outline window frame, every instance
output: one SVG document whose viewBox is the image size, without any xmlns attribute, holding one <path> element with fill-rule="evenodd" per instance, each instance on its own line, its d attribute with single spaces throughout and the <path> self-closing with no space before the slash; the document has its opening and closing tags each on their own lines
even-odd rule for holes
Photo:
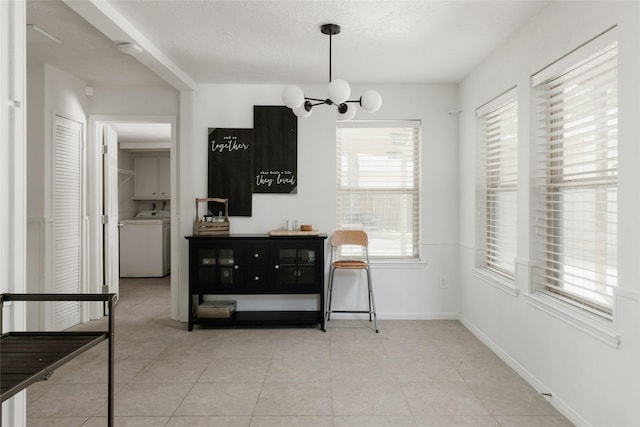
<svg viewBox="0 0 640 427">
<path fill-rule="evenodd" d="M 411 241 L 401 244 L 400 251 L 395 254 L 381 253 L 376 250 L 377 245 L 376 240 L 380 240 L 383 236 L 393 234 L 393 232 L 375 231 L 375 227 L 359 224 L 369 235 L 369 257 L 372 263 L 393 263 L 398 262 L 404 265 L 416 263 L 421 261 L 420 241 L 421 237 L 421 214 L 420 210 L 421 190 L 421 120 L 353 120 L 349 121 L 338 121 L 336 127 L 336 229 L 345 229 L 352 228 L 351 222 L 345 220 L 346 213 L 345 209 L 347 197 L 358 194 L 373 196 L 377 195 L 381 197 L 382 203 L 391 203 L 385 199 L 385 194 L 391 198 L 393 194 L 400 196 L 407 196 L 406 209 L 404 213 L 410 212 L 410 223 L 408 227 L 402 230 L 399 234 L 410 235 Z M 411 185 L 396 186 L 366 187 L 351 186 L 343 181 L 342 175 L 346 173 L 340 169 L 346 167 L 340 160 L 345 151 L 360 154 L 367 154 L 372 152 L 362 151 L 349 147 L 345 150 L 345 144 L 344 135 L 353 129 L 382 129 L 402 129 L 412 134 L 410 147 L 412 162 L 406 169 L 413 172 L 409 175 L 404 175 L 400 172 L 402 179 L 410 178 Z M 386 222 L 382 224 L 392 228 L 393 224 Z M 351 142 L 356 146 L 361 142 Z M 342 133 L 342 129 L 350 130 Z M 366 135 L 361 136 L 366 139 Z"/>
<path fill-rule="evenodd" d="M 612 55 L 615 61 L 613 75 L 617 69 L 617 39 L 614 27 L 584 44 L 531 77 L 532 97 L 532 110 L 536 118 L 533 123 L 542 123 L 540 130 L 534 133 L 532 148 L 537 165 L 545 165 L 533 169 L 534 188 L 532 237 L 534 262 L 531 281 L 532 295 L 539 295 L 541 299 L 529 298 L 537 305 L 544 303 L 548 309 L 550 300 L 554 313 L 565 312 L 564 316 L 581 317 L 591 323 L 600 321 L 611 324 L 614 312 L 614 290 L 617 285 L 617 273 L 613 280 L 616 284 L 606 284 L 605 289 L 611 292 L 610 303 L 600 303 L 569 289 L 573 285 L 566 279 L 572 266 L 563 260 L 572 254 L 565 244 L 572 229 L 565 226 L 569 214 L 579 211 L 576 206 L 571 210 L 565 208 L 568 203 L 588 205 L 589 199 L 566 200 L 570 191 L 592 191 L 595 207 L 604 187 L 607 197 L 614 193 L 613 202 L 609 200 L 604 203 L 605 209 L 596 210 L 593 222 L 594 235 L 598 227 L 617 227 L 617 77 L 613 81 L 613 86 L 597 86 L 595 92 L 609 91 L 600 102 L 615 102 L 615 115 L 609 115 L 606 108 L 591 114 L 594 118 L 587 122 L 597 128 L 599 120 L 615 121 L 615 148 L 606 147 L 602 150 L 609 156 L 615 151 L 613 160 L 606 156 L 604 163 L 615 161 L 616 167 L 612 170 L 607 166 L 591 170 L 583 166 L 573 166 L 566 161 L 579 158 L 583 153 L 573 156 L 566 153 L 572 149 L 579 152 L 578 145 L 570 146 L 568 124 L 579 120 L 564 110 L 575 104 L 561 105 L 555 103 L 565 101 L 569 96 L 557 98 L 552 101 L 544 98 L 552 94 L 556 96 L 559 89 L 564 96 L 568 91 L 557 88 L 575 72 L 586 73 L 599 56 L 616 49 Z M 596 276 L 599 270 L 610 267 L 607 260 L 596 261 L 597 255 L 583 262 L 591 262 L 595 265 L 592 273 Z M 551 119 L 550 108 L 543 108 L 544 101 L 549 106 L 558 105 L 559 114 Z M 610 220 L 609 203 L 615 204 L 615 221 Z M 613 233 L 607 228 L 605 238 L 613 237 L 617 246 L 617 230 Z M 602 143 L 584 138 L 581 148 L 588 144 L 595 145 Z M 578 170 L 574 179 L 565 171 L 572 167 Z M 593 279 L 593 290 L 585 292 L 597 293 L 600 283 Z M 604 242 L 593 238 L 593 246 L 610 244 L 608 240 Z M 577 79 L 572 87 L 588 87 Z M 593 250 L 603 256 L 609 256 L 609 252 Z M 589 136 L 594 136 L 602 130 L 590 131 Z M 617 250 L 615 268 L 617 272 Z M 581 100 L 588 97 L 583 94 Z M 558 266 L 565 272 L 558 271 Z M 601 63 L 608 65 L 607 60 Z M 580 178 L 580 173 L 586 176 Z"/>
<path fill-rule="evenodd" d="M 518 149 L 518 106 L 517 87 L 514 86 L 476 109 L 480 144 L 476 180 L 478 191 L 476 195 L 476 274 L 482 278 L 515 296 L 517 292 L 515 285 L 516 264 L 518 233 Z M 515 197 L 514 206 L 498 207 L 498 195 L 509 193 Z M 499 259 L 511 256 L 513 264 L 507 269 Z M 505 231 L 500 227 L 509 227 L 510 223 L 504 224 L 496 221 L 502 217 L 511 222 L 512 229 Z M 506 236 L 513 240 L 505 244 L 493 243 Z M 491 156 L 491 167 L 489 163 L 489 156 Z"/>
</svg>

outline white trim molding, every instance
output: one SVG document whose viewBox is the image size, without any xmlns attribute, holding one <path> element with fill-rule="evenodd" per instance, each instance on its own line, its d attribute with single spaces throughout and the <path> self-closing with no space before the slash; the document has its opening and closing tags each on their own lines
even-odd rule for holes
<svg viewBox="0 0 640 427">
<path fill-rule="evenodd" d="M 531 294 L 525 294 L 527 303 L 536 308 L 560 320 L 616 349 L 620 346 L 621 336 L 615 332 L 612 322 L 596 315 L 586 312 L 580 308 L 574 307 L 542 292 L 538 292 Z"/>
<path fill-rule="evenodd" d="M 516 285 L 515 280 L 510 280 L 507 278 L 494 273 L 489 270 L 485 268 L 480 267 L 476 267 L 473 271 L 475 277 L 490 285 L 495 287 L 500 290 L 514 297 L 518 296 L 519 291 Z"/>
</svg>

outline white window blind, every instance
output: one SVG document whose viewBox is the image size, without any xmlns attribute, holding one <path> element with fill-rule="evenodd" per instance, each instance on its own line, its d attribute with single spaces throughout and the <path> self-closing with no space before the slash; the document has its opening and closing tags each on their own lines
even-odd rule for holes
<svg viewBox="0 0 640 427">
<path fill-rule="evenodd" d="M 534 269 L 534 284 L 537 289 L 607 318 L 612 315 L 613 291 L 617 283 L 617 43 L 611 41 L 604 47 L 601 38 L 572 53 L 577 60 L 570 64 L 564 59 L 565 68 L 556 67 L 552 75 L 543 70 L 544 79 L 533 75 L 532 82 L 537 92 L 538 135 L 536 140 L 535 195 L 535 256 L 539 268 Z"/>
<path fill-rule="evenodd" d="M 369 254 L 371 258 L 419 259 L 420 153 L 420 121 L 366 122 L 351 121 L 338 123 L 337 128 L 337 228 L 342 229 L 363 229 L 369 234 Z"/>
<path fill-rule="evenodd" d="M 480 124 L 481 145 L 478 172 L 477 223 L 476 227 L 478 251 L 477 266 L 513 279 L 515 274 L 515 267 L 517 227 L 517 188 L 518 184 L 517 167 L 517 110 L 516 89 L 514 88 L 479 108 L 476 113 Z"/>
</svg>

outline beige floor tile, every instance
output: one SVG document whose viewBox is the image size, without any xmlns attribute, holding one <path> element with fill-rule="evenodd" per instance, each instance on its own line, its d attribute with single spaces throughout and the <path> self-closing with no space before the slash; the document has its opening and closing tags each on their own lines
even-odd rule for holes
<svg viewBox="0 0 640 427">
<path fill-rule="evenodd" d="M 265 383 L 260 394 L 255 410 L 255 415 L 332 415 L 331 402 L 331 383 Z"/>
<path fill-rule="evenodd" d="M 345 358 L 331 359 L 331 373 L 333 382 L 349 382 L 369 380 L 378 380 L 392 382 L 396 380 L 396 376 L 394 373 L 389 359 L 385 356 L 381 357 L 364 354 L 357 357 L 351 358 Z"/>
<path fill-rule="evenodd" d="M 106 384 L 108 381 L 108 360 L 106 347 L 102 347 L 103 350 L 101 355 L 85 361 L 77 361 L 74 359 L 54 372 L 54 373 L 48 381 L 52 383 L 88 384 L 95 383 L 101 383 Z M 114 362 L 115 383 L 126 383 L 130 381 L 142 370 L 154 360 L 152 359 L 125 359 L 117 358 Z"/>
<path fill-rule="evenodd" d="M 411 358 L 394 358 L 389 360 L 390 368 L 398 381 L 403 383 L 408 382 L 458 382 L 462 381 L 462 377 L 458 373 L 452 364 L 447 361 L 438 358 L 432 359 L 418 359 L 413 357 Z"/>
<path fill-rule="evenodd" d="M 132 383 L 187 383 L 191 384 L 197 381 L 209 363 L 209 360 L 201 359 L 191 359 L 158 359 L 154 360 L 150 363 L 131 380 Z"/>
<path fill-rule="evenodd" d="M 300 338 L 288 336 L 287 337 L 280 339 L 276 344 L 274 349 L 273 358 L 285 358 L 289 359 L 294 358 L 321 359 L 329 358 L 330 354 L 330 347 L 328 339 L 320 339 L 305 336 Z M 314 331 L 314 333 L 318 333 L 322 334 L 322 332 Z"/>
<path fill-rule="evenodd" d="M 332 393 L 333 411 L 334 415 L 410 415 L 410 411 L 399 384 L 394 381 L 370 380 L 366 381 L 334 382 L 332 385 Z"/>
<path fill-rule="evenodd" d="M 501 427 L 573 427 L 574 425 L 564 417 L 556 415 L 557 416 L 498 416 L 494 417 L 499 421 Z"/>
<path fill-rule="evenodd" d="M 75 427 L 86 426 L 87 417 L 73 417 L 69 418 L 67 417 L 53 418 L 49 417 L 41 418 L 36 418 L 32 417 L 27 419 L 27 427 Z"/>
<path fill-rule="evenodd" d="M 500 424 L 491 416 L 441 416 L 421 416 L 415 417 L 417 427 L 500 427 Z"/>
<path fill-rule="evenodd" d="M 193 384 L 143 384 L 129 383 L 122 389 L 117 392 L 115 398 L 115 416 L 134 416 L 138 417 L 155 416 L 171 416 L 178 407 L 191 388 Z"/>
<path fill-rule="evenodd" d="M 437 415 L 490 415 L 487 410 L 469 387 L 464 382 L 446 382 L 440 383 L 431 382 L 427 383 L 407 383 L 402 385 L 403 392 L 414 416 Z"/>
<path fill-rule="evenodd" d="M 346 339 L 332 340 L 330 344 L 330 355 L 332 359 L 356 359 L 364 356 L 371 357 L 388 357 L 385 347 L 381 340 L 373 339 L 367 339 L 363 340 L 357 338 L 352 341 Z"/>
<path fill-rule="evenodd" d="M 328 416 L 254 416 L 249 427 L 329 427 L 333 427 L 332 417 Z"/>
<path fill-rule="evenodd" d="M 263 383 L 271 360 L 267 358 L 215 358 L 209 364 L 198 380 L 198 382 L 252 382 Z"/>
<path fill-rule="evenodd" d="M 40 381 L 42 382 L 37 382 L 33 384 L 26 389 L 27 404 L 28 408 L 30 405 L 41 397 L 49 390 L 56 387 L 57 385 L 48 381 Z"/>
<path fill-rule="evenodd" d="M 215 357 L 222 358 L 231 358 L 235 357 L 242 358 L 271 358 L 273 355 L 275 347 L 275 342 L 267 340 L 251 340 L 243 341 L 241 338 L 236 340 L 219 343 L 215 350 Z"/>
<path fill-rule="evenodd" d="M 47 391 L 39 398 L 31 403 L 27 407 L 27 417 L 37 417 L 35 418 L 48 417 L 52 418 L 61 417 L 77 417 L 106 416 L 107 410 L 107 384 L 60 384 L 52 387 L 48 387 Z"/>
<path fill-rule="evenodd" d="M 167 427 L 249 427 L 251 420 L 251 416 L 175 416 L 170 419 L 166 426 Z"/>
<path fill-rule="evenodd" d="M 475 393 L 492 415 L 547 415 L 556 416 L 560 414 L 557 411 L 544 397 L 540 395 L 529 385 L 522 381 L 508 383 L 500 382 L 469 383 L 469 386 Z"/>
<path fill-rule="evenodd" d="M 417 427 L 412 416 L 334 416 L 334 427 Z"/>
<path fill-rule="evenodd" d="M 197 383 L 193 387 L 175 413 L 176 416 L 193 415 L 203 416 L 208 415 L 253 415 L 262 385 L 259 383 Z"/>
<path fill-rule="evenodd" d="M 224 427 L 297 426 L 306 427 L 343 426 L 514 427 L 571 427 L 570 423 L 457 320 L 380 320 L 378 335 L 369 321 L 334 319 L 328 323 L 326 334 L 315 328 L 196 328 L 189 333 L 185 324 L 170 319 L 170 277 L 158 279 L 122 279 L 120 301 L 116 310 L 116 426 Z M 49 381 L 32 385 L 27 392 L 27 426 L 102 426 L 106 424 L 106 343 L 102 343 L 56 371 Z M 76 327 L 87 331 L 104 327 L 105 318 Z"/>
<path fill-rule="evenodd" d="M 115 427 L 154 427 L 165 426 L 169 419 L 168 417 L 122 417 L 114 416 L 114 423 Z M 103 427 L 107 425 L 107 417 L 93 417 L 86 422 L 82 427 Z"/>
<path fill-rule="evenodd" d="M 331 364 L 329 359 L 316 359 L 312 358 L 308 359 L 304 358 L 288 359 L 283 359 L 275 358 L 271 360 L 265 382 L 309 382 L 314 383 L 325 382 L 327 383 L 331 382 Z"/>
<path fill-rule="evenodd" d="M 420 334 L 414 336 L 410 335 L 398 337 L 389 337 L 385 334 L 382 338 L 382 342 L 388 358 L 417 359 L 421 360 L 430 359 L 446 360 L 446 356 L 440 347 L 433 345 L 432 341 L 424 337 Z"/>
</svg>

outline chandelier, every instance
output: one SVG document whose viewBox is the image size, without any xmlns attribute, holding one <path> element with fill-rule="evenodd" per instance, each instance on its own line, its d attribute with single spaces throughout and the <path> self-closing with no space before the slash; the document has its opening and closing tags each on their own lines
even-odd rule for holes
<svg viewBox="0 0 640 427">
<path fill-rule="evenodd" d="M 345 80 L 339 79 L 332 80 L 332 69 L 331 65 L 332 53 L 332 36 L 340 33 L 340 26 L 335 24 L 325 24 L 320 27 L 322 33 L 329 36 L 329 76 L 328 95 L 326 99 L 313 98 L 305 96 L 304 92 L 299 86 L 291 85 L 287 86 L 284 90 L 282 96 L 283 101 L 286 106 L 292 109 L 296 116 L 304 118 L 309 116 L 314 106 L 325 104 L 328 105 L 335 105 L 337 108 L 337 115 L 339 119 L 346 120 L 352 119 L 356 113 L 356 104 L 360 105 L 362 109 L 368 112 L 376 112 L 380 107 L 382 103 L 381 95 L 377 91 L 371 90 L 367 90 L 361 95 L 359 99 L 349 100 L 351 93 L 351 89 L 349 85 Z"/>
</svg>

